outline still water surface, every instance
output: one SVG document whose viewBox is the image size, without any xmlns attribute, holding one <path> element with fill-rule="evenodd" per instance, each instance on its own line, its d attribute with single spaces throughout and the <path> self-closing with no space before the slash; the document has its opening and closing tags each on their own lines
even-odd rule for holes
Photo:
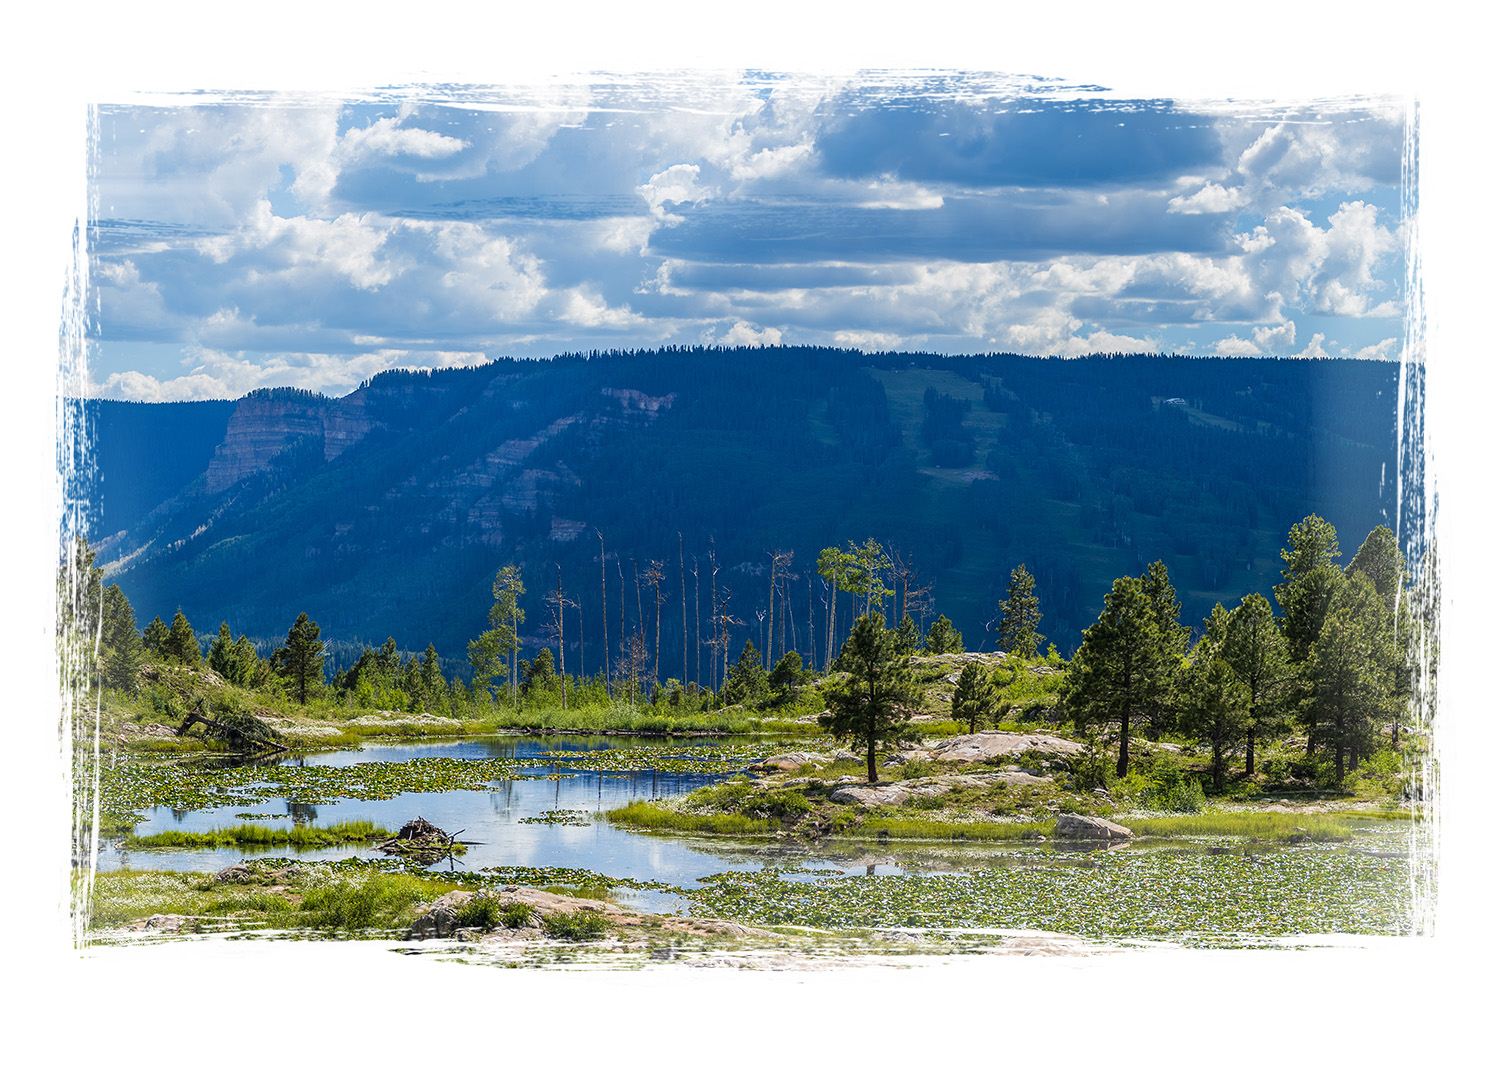
<svg viewBox="0 0 1500 1075">
<path fill-rule="evenodd" d="M 927 870 L 852 854 L 837 862 L 765 841 L 636 834 L 615 828 L 602 817 L 604 811 L 637 800 L 679 795 L 727 778 L 722 774 L 602 770 L 542 757 L 544 751 L 576 751 L 639 746 L 642 741 L 616 737 L 575 738 L 494 736 L 439 742 L 388 743 L 284 759 L 282 765 L 342 767 L 372 762 L 401 763 L 430 756 L 466 759 L 504 758 L 518 761 L 523 779 L 495 780 L 487 789 L 403 794 L 379 801 L 346 799 L 330 804 L 308 804 L 274 798 L 254 807 L 226 806 L 187 811 L 158 807 L 148 809 L 134 831 L 139 837 L 172 830 L 205 831 L 242 824 L 244 813 L 279 815 L 253 819 L 257 824 L 288 828 L 293 822 L 324 825 L 363 818 L 393 832 L 419 816 L 451 833 L 461 830 L 468 854 L 430 867 L 433 872 L 478 870 L 493 866 L 547 866 L 586 869 L 618 878 L 659 881 L 692 889 L 704 876 L 729 870 L 757 871 L 768 865 L 796 872 L 834 869 L 865 874 L 921 874 Z M 383 853 L 359 844 L 312 849 L 271 848 L 248 851 L 230 848 L 125 851 L 111 844 L 99 852 L 98 868 L 215 871 L 245 859 L 293 857 L 305 860 L 384 859 Z M 620 893 L 622 901 L 653 909 L 671 910 L 672 900 L 656 892 Z M 570 811 L 575 824 L 526 822 L 550 811 Z M 723 740 L 704 740 L 703 745 L 719 745 Z"/>
</svg>

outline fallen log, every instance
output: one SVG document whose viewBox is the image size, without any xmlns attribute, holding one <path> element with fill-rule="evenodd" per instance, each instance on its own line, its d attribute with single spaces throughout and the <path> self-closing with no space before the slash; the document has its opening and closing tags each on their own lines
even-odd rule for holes
<svg viewBox="0 0 1500 1075">
<path fill-rule="evenodd" d="M 287 750 L 285 746 L 260 737 L 246 730 L 203 716 L 196 708 L 188 715 L 177 729 L 176 734 L 182 737 L 194 723 L 200 723 L 232 745 L 252 744 L 271 752 L 279 752 Z"/>
</svg>

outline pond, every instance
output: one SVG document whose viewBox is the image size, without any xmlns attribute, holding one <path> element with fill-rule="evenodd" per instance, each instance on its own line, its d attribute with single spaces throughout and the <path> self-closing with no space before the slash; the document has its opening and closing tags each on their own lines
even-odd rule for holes
<svg viewBox="0 0 1500 1075">
<path fill-rule="evenodd" d="M 835 842 L 809 846 L 790 840 L 642 834 L 616 829 L 601 814 L 633 800 L 675 796 L 724 779 L 767 751 L 765 741 L 700 740 L 670 744 L 619 737 L 495 737 L 383 744 L 307 755 L 261 766 L 123 766 L 106 774 L 105 787 L 141 818 L 136 835 L 227 828 L 251 820 L 273 827 L 366 820 L 392 831 L 419 816 L 460 837 L 468 854 L 430 866 L 432 873 L 511 867 L 558 867 L 677 887 L 687 893 L 624 887 L 611 898 L 639 910 L 826 928 L 854 926 L 1047 929 L 1099 937 L 1135 937 L 1242 946 L 1266 937 L 1319 933 L 1404 933 L 1410 929 L 1409 828 L 1398 822 L 1351 821 L 1355 839 L 1346 844 L 1242 845 L 1223 839 L 1142 839 L 1112 850 L 1055 844 Z M 99 851 L 97 868 L 214 871 L 248 858 L 386 859 L 363 844 L 314 849 L 121 850 L 113 841 Z"/>
<path fill-rule="evenodd" d="M 331 802 L 309 802 L 287 797 L 186 809 L 163 806 L 143 807 L 135 835 L 228 828 L 249 820 L 272 827 L 367 820 L 393 832 L 419 815 L 450 833 L 461 830 L 467 854 L 432 865 L 431 872 L 507 866 L 564 867 L 691 888 L 706 876 L 730 870 L 757 871 L 771 867 L 795 876 L 855 870 L 863 874 L 924 873 L 923 867 L 897 865 L 888 855 L 848 854 L 839 863 L 767 841 L 637 834 L 616 828 L 603 819 L 602 812 L 635 800 L 679 795 L 724 779 L 758 754 L 752 748 L 736 765 L 732 745 L 721 739 L 689 741 L 641 753 L 641 740 L 618 737 L 530 737 L 496 736 L 461 740 L 371 744 L 360 749 L 308 754 L 257 768 L 242 767 L 222 783 L 235 786 L 244 801 L 277 787 L 267 776 L 300 784 L 292 770 L 363 769 L 447 760 L 504 762 L 510 777 L 486 782 L 482 790 L 402 791 L 382 799 L 343 797 Z M 293 857 L 306 860 L 385 859 L 383 853 L 361 844 L 316 848 L 122 850 L 113 840 L 100 850 L 96 868 L 213 871 L 252 857 Z M 682 898 L 654 891 L 624 890 L 620 901 L 644 910 L 669 911 L 683 908 Z M 722 767 L 722 772 L 671 771 L 669 767 Z"/>
</svg>

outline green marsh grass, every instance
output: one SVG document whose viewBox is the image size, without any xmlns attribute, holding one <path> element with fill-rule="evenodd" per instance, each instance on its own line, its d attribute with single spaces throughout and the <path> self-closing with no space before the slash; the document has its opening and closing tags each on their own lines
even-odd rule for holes
<svg viewBox="0 0 1500 1075">
<path fill-rule="evenodd" d="M 127 849 L 233 847 L 288 847 L 305 848 L 388 839 L 396 835 L 366 820 L 354 820 L 326 826 L 296 826 L 292 828 L 280 828 L 254 824 L 245 824 L 203 832 L 171 831 L 145 836 L 130 836 L 122 844 Z"/>
<path fill-rule="evenodd" d="M 430 900 L 454 887 L 451 881 L 363 869 L 339 878 L 331 868 L 312 865 L 288 883 L 288 891 L 270 891 L 260 885 L 216 884 L 211 874 L 168 871 L 117 870 L 96 875 L 90 901 L 89 924 L 94 929 L 117 927 L 158 914 L 179 915 L 195 920 L 190 929 L 312 929 L 325 930 L 399 929 L 409 924 L 415 903 Z"/>
<path fill-rule="evenodd" d="M 1234 837 L 1279 842 L 1287 842 L 1296 838 L 1318 841 L 1336 841 L 1352 838 L 1351 830 L 1339 821 L 1322 815 L 1278 813 L 1227 812 L 1120 819 L 1120 823 L 1128 827 L 1138 836 L 1176 837 L 1181 836 Z"/>
<path fill-rule="evenodd" d="M 778 826 L 774 820 L 748 817 L 738 814 L 722 814 L 704 815 L 675 810 L 650 802 L 634 802 L 608 811 L 604 815 L 611 823 L 625 827 L 729 835 L 775 832 Z"/>
<path fill-rule="evenodd" d="M 306 925 L 314 929 L 338 932 L 387 931 L 406 925 L 412 917 L 411 909 L 426 896 L 427 890 L 418 880 L 407 875 L 370 874 L 361 880 L 337 881 L 310 889 L 305 895 L 300 907 L 301 916 Z"/>
<path fill-rule="evenodd" d="M 544 932 L 549 936 L 560 939 L 578 941 L 586 940 L 602 936 L 610 924 L 608 920 L 595 912 L 583 910 L 572 912 L 556 912 L 544 917 L 542 927 Z"/>
</svg>

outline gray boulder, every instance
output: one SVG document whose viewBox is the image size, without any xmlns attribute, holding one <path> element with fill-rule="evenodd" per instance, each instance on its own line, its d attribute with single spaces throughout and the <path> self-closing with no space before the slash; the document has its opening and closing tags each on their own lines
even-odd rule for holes
<svg viewBox="0 0 1500 1075">
<path fill-rule="evenodd" d="M 425 909 L 413 923 L 407 937 L 447 937 L 453 934 L 457 923 L 458 911 L 475 897 L 475 892 L 456 890 L 445 894 Z"/>
<path fill-rule="evenodd" d="M 912 793 L 909 789 L 898 784 L 850 784 L 840 788 L 831 794 L 830 799 L 834 802 L 867 807 L 901 805 L 911 798 Z"/>
<path fill-rule="evenodd" d="M 1019 755 L 1031 751 L 1046 755 L 1069 756 L 1083 753 L 1084 747 L 1077 742 L 1050 735 L 987 731 L 958 736 L 938 742 L 930 750 L 930 756 L 937 761 L 968 763 L 982 762 L 990 758 Z"/>
<path fill-rule="evenodd" d="M 1058 815 L 1055 832 L 1056 839 L 1090 840 L 1116 840 L 1133 838 L 1133 832 L 1129 829 L 1102 818 L 1064 813 Z"/>
</svg>

